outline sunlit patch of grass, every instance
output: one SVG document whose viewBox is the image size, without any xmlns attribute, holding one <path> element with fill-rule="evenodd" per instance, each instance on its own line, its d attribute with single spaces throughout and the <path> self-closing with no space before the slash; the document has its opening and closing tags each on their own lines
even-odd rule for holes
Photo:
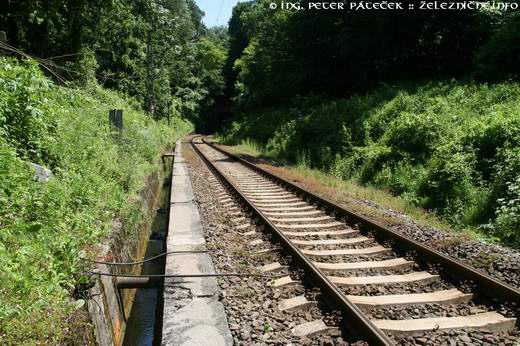
<svg viewBox="0 0 520 346">
<path fill-rule="evenodd" d="M 238 152 L 252 156 L 257 157 L 264 156 L 266 155 L 265 148 L 255 141 L 250 139 L 245 139 L 239 145 L 235 146 Z"/>
</svg>

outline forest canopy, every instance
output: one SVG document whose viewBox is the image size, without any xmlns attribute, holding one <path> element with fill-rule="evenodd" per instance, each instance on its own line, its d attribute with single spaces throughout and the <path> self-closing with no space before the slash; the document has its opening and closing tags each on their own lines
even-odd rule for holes
<svg viewBox="0 0 520 346">
<path fill-rule="evenodd" d="M 138 99 L 151 116 L 157 119 L 181 114 L 198 123 L 200 113 L 208 110 L 222 94 L 224 81 L 220 71 L 226 59 L 226 35 L 221 34 L 222 28 L 207 29 L 201 21 L 203 14 L 193 0 L 121 0 L 107 1 L 85 0 L 32 1 L 2 2 L 0 6 L 0 30 L 5 32 L 8 44 L 37 59 L 53 72 L 51 77 L 81 83 L 96 80 L 105 87 L 122 91 Z M 2 51 L 10 52 L 4 45 Z"/>
<path fill-rule="evenodd" d="M 517 11 L 470 10 L 458 11 L 433 10 L 429 11 L 411 10 L 399 10 L 359 11 L 347 9 L 339 11 L 313 10 L 300 11 L 272 10 L 269 6 L 271 1 L 260 0 L 237 4 L 229 24 L 230 49 L 226 66 L 227 92 L 230 97 L 236 97 L 238 105 L 253 109 L 259 106 L 282 104 L 296 96 L 321 95 L 329 97 L 342 97 L 371 90 L 384 83 L 450 78 L 475 78 L 482 81 L 493 81 L 519 78 L 520 48 L 520 17 Z M 304 6 L 309 0 L 297 1 Z"/>
</svg>

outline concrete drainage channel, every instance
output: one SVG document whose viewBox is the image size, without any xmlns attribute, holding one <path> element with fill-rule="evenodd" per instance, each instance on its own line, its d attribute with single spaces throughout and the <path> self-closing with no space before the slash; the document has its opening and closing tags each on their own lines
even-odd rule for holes
<svg viewBox="0 0 520 346">
<path fill-rule="evenodd" d="M 136 233 L 130 236 L 124 232 L 120 224 L 116 223 L 111 235 L 105 240 L 102 248 L 98 250 L 98 255 L 93 272 L 107 274 L 102 276 L 95 275 L 89 289 L 83 294 L 87 298 L 87 306 L 98 345 L 149 345 L 156 344 L 160 341 L 162 314 L 162 280 L 152 280 L 144 285 L 145 278 L 140 278 L 141 275 L 155 275 L 164 273 L 165 258 L 160 256 L 154 260 L 136 261 L 135 259 L 145 258 L 149 259 L 165 251 L 165 239 L 168 221 L 169 188 L 172 160 L 167 153 L 163 158 L 163 169 L 149 177 L 145 188 L 141 191 L 142 211 L 141 221 L 137 227 Z"/>
<path fill-rule="evenodd" d="M 209 343 L 217 345 L 231 345 L 233 341 L 223 306 L 220 300 L 215 270 L 206 247 L 197 204 L 194 199 L 188 168 L 182 156 L 181 144 L 178 140 L 172 161 L 163 157 L 164 164 L 172 166 L 170 179 L 166 178 L 161 187 L 159 175 L 154 177 L 144 193 L 143 201 L 153 219 L 151 224 L 146 221 L 140 228 L 138 236 L 132 241 L 126 236 L 118 233 L 106 242 L 106 246 L 101 250 L 93 273 L 100 273 L 86 295 L 92 297 L 88 301 L 88 308 L 95 331 L 97 343 L 101 345 L 205 345 Z M 234 275 L 232 272 L 221 275 Z"/>
<path fill-rule="evenodd" d="M 162 287 L 160 280 L 156 280 L 152 287 L 137 288 L 130 313 L 126 317 L 127 323 L 123 345 L 128 346 L 149 345 L 158 344 L 161 338 L 162 318 Z M 169 215 L 168 207 L 169 203 L 171 177 L 167 176 L 163 181 L 159 196 L 157 212 L 152 222 L 151 229 L 151 234 L 149 238 L 144 258 L 153 258 L 165 252 L 166 248 L 166 237 Z M 160 257 L 150 261 L 144 262 L 141 268 L 140 275 L 159 275 L 164 273 L 165 267 L 165 257 Z M 126 280 L 129 287 L 135 286 L 130 280 Z M 120 288 L 124 285 L 119 284 Z"/>
<path fill-rule="evenodd" d="M 215 273 L 211 259 L 205 248 L 205 242 L 197 206 L 194 201 L 191 183 L 187 168 L 182 155 L 181 142 L 177 141 L 169 186 L 164 185 L 161 193 L 159 211 L 156 216 L 152 228 L 152 233 L 145 256 L 146 260 L 159 256 L 156 260 L 144 262 L 141 272 L 142 277 L 118 278 L 118 289 L 138 287 L 131 312 L 127 322 L 123 346 L 146 345 L 205 345 L 210 339 L 215 344 L 222 345 L 233 344 L 222 304 L 218 300 L 219 293 L 216 278 L 210 275 Z M 164 279 L 152 275 L 167 275 Z"/>
</svg>

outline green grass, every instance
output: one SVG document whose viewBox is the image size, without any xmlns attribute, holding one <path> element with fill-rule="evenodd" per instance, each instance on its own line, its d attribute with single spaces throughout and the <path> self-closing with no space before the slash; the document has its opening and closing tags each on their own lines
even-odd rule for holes
<svg viewBox="0 0 520 346">
<path fill-rule="evenodd" d="M 151 120 L 133 100 L 94 85 L 84 89 L 60 87 L 50 82 L 32 62 L 18 62 L 12 59 L 0 59 L 0 261 L 2 268 L 0 275 L 0 345 L 64 344 L 79 331 L 70 316 L 85 303 L 70 298 L 75 286 L 86 279 L 79 274 L 85 269 L 85 263 L 80 260 L 111 231 L 114 220 L 121 220 L 124 231 L 130 238 L 144 213 L 139 194 L 147 176 L 158 169 L 161 151 L 172 144 L 174 140 L 191 129 L 191 124 L 176 118 L 172 126 Z M 124 109 L 124 133 L 117 139 L 107 126 L 108 110 L 114 108 Z M 28 162 L 34 162 L 51 169 L 54 175 L 48 183 L 35 182 Z"/>
<path fill-rule="evenodd" d="M 268 109 L 239 116 L 220 137 L 223 143 L 250 146 L 253 153 L 259 151 L 281 162 L 313 168 L 345 181 L 350 181 L 362 186 L 375 188 L 400 197 L 412 205 L 436 214 L 446 222 L 459 229 L 469 228 L 478 229 L 490 237 L 498 237 L 505 243 L 520 246 L 520 126 L 520 84 L 511 82 L 492 85 L 451 81 L 410 85 L 385 86 L 371 93 L 338 100 L 300 99 L 284 108 Z"/>
<path fill-rule="evenodd" d="M 240 152 L 255 157 L 264 156 L 266 157 L 270 155 L 264 151 L 266 150 L 255 141 L 251 139 L 245 139 L 240 142 L 240 144 L 236 145 L 235 148 Z"/>
</svg>

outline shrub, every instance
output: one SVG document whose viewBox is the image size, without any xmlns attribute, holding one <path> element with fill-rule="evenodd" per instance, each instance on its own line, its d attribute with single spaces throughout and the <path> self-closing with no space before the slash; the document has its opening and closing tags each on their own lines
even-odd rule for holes
<svg viewBox="0 0 520 346">
<path fill-rule="evenodd" d="M 499 206 L 497 210 L 497 214 L 495 232 L 500 238 L 515 244 L 520 244 L 520 175 L 507 184 L 507 192 L 506 197 L 498 199 Z"/>
<path fill-rule="evenodd" d="M 48 107 L 49 109 L 50 84 L 48 80 L 42 77 L 35 62 L 29 62 L 25 65 L 18 64 L 13 60 L 2 59 L 0 65 L 0 129 L 2 136 L 11 147 L 15 148 L 19 155 L 35 161 L 43 159 L 49 160 L 48 144 L 52 139 L 53 132 L 56 125 L 55 120 L 49 116 Z"/>
<path fill-rule="evenodd" d="M 286 158 L 291 158 L 290 154 L 298 152 L 299 143 L 296 137 L 297 131 L 297 124 L 296 120 L 292 120 L 276 129 L 272 135 L 272 137 L 267 141 L 266 150 L 273 155 Z"/>
<path fill-rule="evenodd" d="M 158 168 L 161 151 L 192 127 L 181 119 L 174 120 L 176 127 L 168 127 L 164 122 L 156 123 L 143 113 L 134 102 L 114 92 L 104 90 L 97 86 L 82 90 L 55 86 L 47 79 L 32 62 L 19 63 L 11 59 L 0 59 L 0 229 L 0 261 L 2 268 L 0 275 L 0 344 L 67 344 L 67 318 L 83 303 L 71 301 L 71 293 L 76 285 L 83 280 L 80 273 L 84 266 L 79 257 L 84 250 L 98 243 L 111 229 L 114 218 L 122 220 L 125 232 L 130 236 L 141 213 L 138 195 L 147 176 Z M 107 124 L 109 108 L 124 109 L 124 132 L 116 141 Z M 35 182 L 29 161 L 51 168 L 55 176 L 46 183 Z"/>
<path fill-rule="evenodd" d="M 433 114 L 413 114 L 406 112 L 402 112 L 399 117 L 392 121 L 388 128 L 385 132 L 383 140 L 387 146 L 392 148 L 392 151 L 398 154 L 397 160 L 406 158 L 417 163 L 424 163 L 436 149 L 441 139 L 443 128 L 439 122 Z"/>
<path fill-rule="evenodd" d="M 475 168 L 482 174 L 484 179 L 489 180 L 494 170 L 495 165 L 500 161 L 499 151 L 508 148 L 520 147 L 520 118 L 507 118 L 500 114 L 494 114 L 494 116 L 488 123 L 478 122 L 472 125 L 467 131 L 468 134 L 464 136 L 462 141 L 468 145 L 472 151 L 476 153 L 477 166 Z"/>
<path fill-rule="evenodd" d="M 274 156 L 304 163 L 331 173 L 335 176 L 377 186 L 388 190 L 428 209 L 436 211 L 455 224 L 462 225 L 489 224 L 495 233 L 505 235 L 505 240 L 514 239 L 506 235 L 510 227 L 504 215 L 495 225 L 494 218 L 508 213 L 499 208 L 515 209 L 507 204 L 511 199 L 511 183 L 520 170 L 520 84 L 511 82 L 491 85 L 450 81 L 412 85 L 384 86 L 371 93 L 338 100 L 298 99 L 289 107 L 260 111 L 240 118 L 224 136 L 229 139 L 249 137 L 266 145 Z"/>
<path fill-rule="evenodd" d="M 379 171 L 385 167 L 385 163 L 388 161 L 392 154 L 392 149 L 385 145 L 375 143 L 362 147 L 355 147 L 353 150 L 353 155 L 360 166 L 358 172 L 358 179 L 363 183 L 369 183 Z"/>
</svg>

